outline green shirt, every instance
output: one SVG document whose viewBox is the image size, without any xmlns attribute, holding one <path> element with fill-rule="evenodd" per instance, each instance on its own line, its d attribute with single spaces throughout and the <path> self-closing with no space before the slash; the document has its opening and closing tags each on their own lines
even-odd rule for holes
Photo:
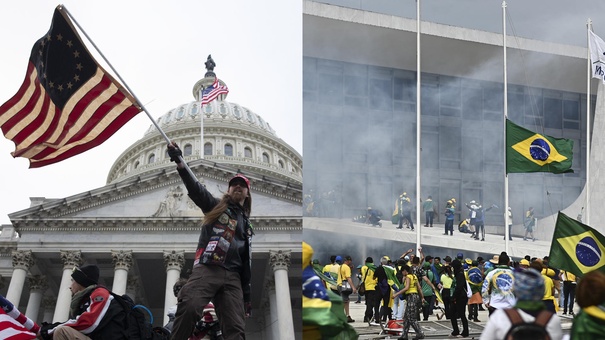
<svg viewBox="0 0 605 340">
<path fill-rule="evenodd" d="M 431 199 L 427 199 L 427 200 L 423 202 L 423 210 L 426 212 L 434 211 L 434 203 Z"/>
</svg>

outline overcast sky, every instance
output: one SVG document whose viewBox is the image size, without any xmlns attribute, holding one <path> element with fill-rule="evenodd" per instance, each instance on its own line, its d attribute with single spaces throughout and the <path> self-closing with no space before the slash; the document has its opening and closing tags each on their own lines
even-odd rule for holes
<svg viewBox="0 0 605 340">
<path fill-rule="evenodd" d="M 302 154 L 302 3 L 298 1 L 266 0 L 256 1 L 131 1 L 85 1 L 67 0 L 63 3 L 155 119 L 177 106 L 194 100 L 192 93 L 193 85 L 204 76 L 206 57 L 211 53 L 216 63 L 215 74 L 228 85 L 230 92 L 226 100 L 244 106 L 263 117 L 273 128 L 278 136 Z M 102 145 L 65 161 L 35 169 L 28 169 L 28 160 L 21 158 L 13 158 L 14 144 L 2 135 L 0 139 L 0 164 L 2 171 L 0 178 L 0 224 L 10 224 L 7 214 L 30 207 L 29 197 L 62 198 L 104 186 L 111 166 L 118 156 L 127 148 L 140 139 L 152 123 L 143 111 Z M 7 1 L 0 12 L 0 44 L 2 48 L 0 67 L 0 104 L 11 98 L 23 82 L 32 45 L 48 31 L 57 1 Z"/>
</svg>

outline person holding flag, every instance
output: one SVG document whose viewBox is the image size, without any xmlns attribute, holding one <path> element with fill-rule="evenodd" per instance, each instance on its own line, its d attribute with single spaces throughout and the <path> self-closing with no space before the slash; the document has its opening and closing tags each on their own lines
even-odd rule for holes
<svg viewBox="0 0 605 340">
<path fill-rule="evenodd" d="M 204 217 L 194 262 L 193 271 L 187 282 L 182 288 L 179 295 L 171 339 L 186 339 L 191 335 L 198 317 L 197 310 L 212 301 L 216 307 L 225 339 L 239 339 L 245 337 L 245 318 L 251 314 L 251 240 L 254 232 L 249 219 L 252 203 L 249 179 L 237 172 L 228 182 L 228 188 L 222 198 L 215 198 L 186 168 L 181 151 L 175 143 L 170 143 L 167 151 L 170 157 L 177 165 L 177 170 L 188 191 L 189 197 L 204 212 Z"/>
</svg>

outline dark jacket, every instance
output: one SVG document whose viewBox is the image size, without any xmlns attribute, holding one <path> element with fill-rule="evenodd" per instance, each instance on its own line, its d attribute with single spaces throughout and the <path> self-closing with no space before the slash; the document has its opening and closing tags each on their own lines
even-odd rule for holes
<svg viewBox="0 0 605 340">
<path fill-rule="evenodd" d="M 113 297 L 107 288 L 99 286 L 89 286 L 83 296 L 72 297 L 72 308 L 70 314 L 70 320 L 62 323 L 56 323 L 48 326 L 48 330 L 43 329 L 43 333 L 52 334 L 57 326 L 69 326 L 81 332 L 94 340 L 113 339 L 118 340 L 125 339 L 129 339 L 127 332 L 126 312 L 123 307 Z M 73 301 L 76 297 L 79 301 Z"/>
<path fill-rule="evenodd" d="M 237 203 L 229 203 L 227 210 L 211 225 L 203 224 L 195 257 L 194 266 L 203 265 L 219 265 L 230 271 L 239 272 L 245 302 L 250 301 L 251 257 L 251 240 L 253 233 L 252 227 L 241 205 Z M 216 198 L 200 183 L 185 169 L 177 169 L 188 191 L 188 195 L 193 201 L 205 214 L 209 212 L 221 201 Z"/>
</svg>

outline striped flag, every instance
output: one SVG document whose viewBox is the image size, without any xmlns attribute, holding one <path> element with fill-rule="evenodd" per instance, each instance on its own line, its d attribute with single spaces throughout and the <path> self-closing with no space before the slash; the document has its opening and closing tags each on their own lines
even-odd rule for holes
<svg viewBox="0 0 605 340">
<path fill-rule="evenodd" d="M 13 157 L 23 157 L 29 159 L 31 168 L 40 167 L 58 162 L 86 151 L 101 144 L 142 110 L 130 93 L 99 65 L 84 45 L 62 6 L 58 5 L 54 12 L 50 30 L 34 44 L 29 60 L 25 80 L 16 94 L 0 107 L 0 126 L 5 137 L 16 143 Z"/>
<path fill-rule="evenodd" d="M 202 94 L 201 105 L 206 105 L 216 99 L 219 95 L 224 94 L 228 94 L 229 90 L 228 90 L 227 86 L 220 84 L 218 78 L 215 77 L 215 79 L 212 85 L 207 87 L 203 91 L 202 89 Z"/>
<path fill-rule="evenodd" d="M 36 334 L 39 330 L 39 326 L 34 322 L 23 314 L 9 301 L 0 295 L 0 339 L 13 340 L 28 340 L 36 338 Z"/>
</svg>

